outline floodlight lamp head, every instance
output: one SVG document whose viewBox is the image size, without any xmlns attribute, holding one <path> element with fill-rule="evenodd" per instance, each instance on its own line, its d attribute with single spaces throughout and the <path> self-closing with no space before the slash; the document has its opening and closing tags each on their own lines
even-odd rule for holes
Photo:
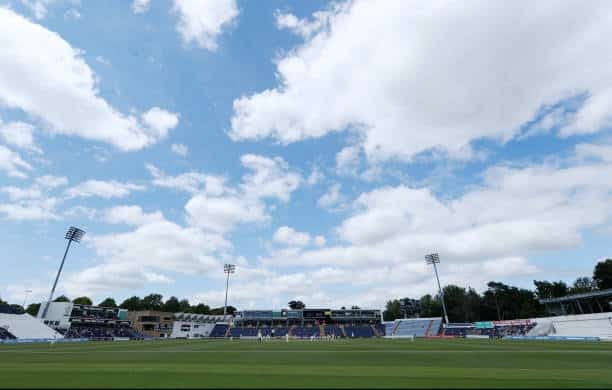
<svg viewBox="0 0 612 390">
<path fill-rule="evenodd" d="M 235 271 L 235 265 L 233 264 L 225 264 L 224 267 L 224 273 L 234 273 Z"/>
<path fill-rule="evenodd" d="M 85 233 L 85 231 L 76 227 L 72 226 L 68 229 L 68 230 L 65 236 L 65 239 L 79 243 Z"/>
<path fill-rule="evenodd" d="M 425 256 L 425 259 L 427 264 L 431 264 L 440 263 L 439 253 L 433 253 Z"/>
</svg>

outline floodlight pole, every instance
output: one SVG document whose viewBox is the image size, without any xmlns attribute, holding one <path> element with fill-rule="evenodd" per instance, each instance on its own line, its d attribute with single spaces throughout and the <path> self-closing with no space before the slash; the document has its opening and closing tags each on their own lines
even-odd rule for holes
<svg viewBox="0 0 612 390">
<path fill-rule="evenodd" d="M 228 296 L 229 280 L 230 274 L 235 272 L 235 265 L 233 264 L 225 264 L 224 267 L 224 271 L 227 275 L 226 282 L 225 301 L 224 306 L 224 321 L 227 313 L 227 300 Z"/>
<path fill-rule="evenodd" d="M 439 289 L 439 293 L 441 298 L 445 322 L 447 324 L 449 323 L 444 297 L 443 291 L 440 283 L 436 264 L 440 262 L 439 255 L 438 253 L 434 253 L 425 256 L 425 259 L 428 264 L 432 264 L 434 268 L 436 279 Z"/>
<path fill-rule="evenodd" d="M 27 299 L 29 295 L 32 291 L 33 290 L 27 289 L 25 290 L 24 291 L 24 299 L 23 304 L 22 306 L 25 311 L 25 307 Z"/>
<path fill-rule="evenodd" d="M 65 263 L 66 258 L 70 248 L 71 244 L 73 241 L 78 243 L 82 237 L 86 232 L 76 227 L 70 227 L 65 237 L 68 241 L 61 263 L 52 288 L 50 294 L 49 298 L 45 305 L 41 318 L 42 320 L 46 317 L 49 307 L 54 295 L 61 273 Z"/>
</svg>

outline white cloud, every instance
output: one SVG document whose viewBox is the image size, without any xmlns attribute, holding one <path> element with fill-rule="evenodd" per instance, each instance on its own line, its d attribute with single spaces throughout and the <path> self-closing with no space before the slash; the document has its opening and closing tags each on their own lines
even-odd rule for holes
<svg viewBox="0 0 612 390">
<path fill-rule="evenodd" d="M 352 174 L 356 174 L 359 166 L 360 150 L 359 146 L 349 146 L 343 148 L 336 156 L 336 171 L 339 175 Z"/>
<path fill-rule="evenodd" d="M 314 166 L 310 174 L 307 179 L 307 184 L 311 186 L 315 185 L 322 181 L 325 177 L 325 176 L 317 166 Z"/>
<path fill-rule="evenodd" d="M 173 189 L 183 191 L 190 193 L 196 193 L 202 191 L 209 195 L 218 196 L 222 194 L 228 190 L 225 185 L 225 178 L 221 176 L 208 175 L 197 172 L 188 172 L 175 176 L 169 176 L 152 164 L 147 164 L 146 167 L 153 177 L 153 184 L 160 187 Z"/>
<path fill-rule="evenodd" d="M 31 165 L 24 161 L 20 156 L 20 155 L 4 146 L 0 144 L 0 171 L 4 171 L 8 176 L 20 178 L 25 178 L 29 175 L 25 172 L 33 169 Z"/>
<path fill-rule="evenodd" d="M 1 187 L 0 190 L 8 195 L 10 200 L 14 201 L 28 199 L 37 199 L 42 197 L 42 192 L 39 187 L 34 186 L 26 188 L 12 186 Z"/>
<path fill-rule="evenodd" d="M 305 39 L 307 39 L 324 28 L 329 28 L 330 23 L 332 20 L 333 16 L 346 9 L 349 2 L 344 3 L 336 3 L 331 5 L 328 10 L 314 12 L 311 20 L 305 19 L 300 19 L 294 15 L 289 13 L 283 13 L 277 9 L 274 14 L 276 22 L 277 28 L 282 29 L 287 29 Z"/>
<path fill-rule="evenodd" d="M 282 226 L 275 231 L 273 238 L 275 242 L 290 246 L 295 246 L 300 247 L 307 246 L 311 242 L 311 238 L 308 233 L 300 232 L 288 226 Z"/>
<path fill-rule="evenodd" d="M 319 235 L 315 237 L 314 240 L 315 245 L 319 247 L 322 247 L 326 245 L 326 240 L 324 236 Z"/>
<path fill-rule="evenodd" d="M 133 191 L 138 191 L 146 189 L 143 186 L 130 183 L 124 183 L 113 180 L 109 181 L 93 180 L 88 180 L 66 190 L 66 194 L 69 198 L 80 197 L 99 197 L 107 199 L 114 198 L 120 198 L 128 196 Z"/>
<path fill-rule="evenodd" d="M 213 234 L 207 234 L 196 228 L 181 226 L 161 218 L 148 218 L 158 213 L 152 213 L 133 230 L 125 233 L 116 233 L 99 236 L 91 236 L 87 242 L 95 251 L 98 258 L 105 259 L 102 263 L 68 275 L 65 283 L 67 291 L 76 291 L 90 293 L 98 293 L 116 289 L 138 288 L 155 283 L 169 283 L 173 280 L 165 273 L 196 274 L 205 274 L 213 269 L 220 269 L 221 264 L 215 257 L 231 248 L 231 244 L 220 236 Z M 117 213 L 122 219 L 128 214 L 144 216 L 137 209 L 130 209 L 128 213 Z"/>
<path fill-rule="evenodd" d="M 0 137 L 6 144 L 20 148 L 31 152 L 42 153 L 42 150 L 35 144 L 33 133 L 35 128 L 31 125 L 23 122 L 15 122 L 3 123 L 0 118 Z"/>
<path fill-rule="evenodd" d="M 164 220 L 163 214 L 158 211 L 151 213 L 145 213 L 140 206 L 133 205 L 131 206 L 116 206 L 106 210 L 104 214 L 104 220 L 109 223 L 118 224 L 124 224 L 136 226 L 144 225 L 150 223 L 158 222 Z"/>
<path fill-rule="evenodd" d="M 331 209 L 339 205 L 344 199 L 340 192 L 341 188 L 341 184 L 335 183 L 329 187 L 328 191 L 319 198 L 317 203 L 321 208 Z"/>
<path fill-rule="evenodd" d="M 292 192 L 298 188 L 302 181 L 302 177 L 297 173 L 289 170 L 288 164 L 281 157 L 272 158 L 251 154 L 246 154 L 241 157 L 241 164 L 252 172 L 243 176 L 243 182 L 242 187 L 247 197 L 256 198 L 276 198 L 284 202 L 288 201 Z"/>
<path fill-rule="evenodd" d="M 302 30 L 302 26 L 312 27 L 318 16 L 309 21 L 297 20 L 286 15 L 277 22 L 282 26 L 300 31 L 306 38 L 303 44 L 285 53 L 277 62 L 278 87 L 235 99 L 230 135 L 235 140 L 271 138 L 288 143 L 349 129 L 359 133 L 362 147 L 370 162 L 391 159 L 409 160 L 421 152 L 434 149 L 454 157 L 467 158 L 473 154 L 469 142 L 482 138 L 505 141 L 519 134 L 521 125 L 535 118 L 541 109 L 582 94 L 586 100 L 573 117 L 562 123 L 562 135 L 597 131 L 612 124 L 612 69 L 608 65 L 608 36 L 612 34 L 612 3 L 595 2 L 586 7 L 579 1 L 521 2 L 499 3 L 482 0 L 459 6 L 453 1 L 413 3 L 400 0 L 356 0 L 329 12 L 315 32 Z"/>
<path fill-rule="evenodd" d="M 183 144 L 172 144 L 171 147 L 171 151 L 176 154 L 180 156 L 185 157 L 189 154 L 189 150 L 187 146 Z"/>
<path fill-rule="evenodd" d="M 241 163 L 248 171 L 242 178 L 242 182 L 238 188 L 231 188 L 218 183 L 218 192 L 206 191 L 202 193 L 198 193 L 189 200 L 185 207 L 189 224 L 217 232 L 227 232 L 233 229 L 236 225 L 250 223 L 259 223 L 267 221 L 269 217 L 267 213 L 265 200 L 277 200 L 283 202 L 288 202 L 292 192 L 296 190 L 302 182 L 302 178 L 298 173 L 291 170 L 286 162 L 280 157 L 272 158 L 251 154 L 241 156 Z"/>
<path fill-rule="evenodd" d="M 180 34 L 182 39 L 185 44 L 193 43 L 202 48 L 212 51 L 216 50 L 218 46 L 218 38 L 224 30 L 228 28 L 238 16 L 239 11 L 235 0 L 174 0 L 173 10 L 178 16 L 177 30 Z"/>
<path fill-rule="evenodd" d="M 134 0 L 132 3 L 132 10 L 135 14 L 139 14 L 144 13 L 148 11 L 150 6 L 150 0 Z"/>
<path fill-rule="evenodd" d="M 0 45 L 3 49 L 3 59 L 0 63 L 0 104 L 12 109 L 22 110 L 39 119 L 54 133 L 82 137 L 86 139 L 109 143 L 124 151 L 137 150 L 152 144 L 163 138 L 174 123 L 176 115 L 155 107 L 142 115 L 145 123 L 141 123 L 136 116 L 123 114 L 99 96 L 96 76 L 84 60 L 81 51 L 74 48 L 58 34 L 30 21 L 7 8 L 0 7 Z"/>
<path fill-rule="evenodd" d="M 68 181 L 67 177 L 61 176 L 46 175 L 36 178 L 36 183 L 43 187 L 50 188 L 54 188 L 67 185 Z"/>
<path fill-rule="evenodd" d="M 47 15 L 48 10 L 48 6 L 57 1 L 55 0 L 20 0 L 22 4 L 26 6 L 34 15 L 36 19 L 44 19 Z"/>
<path fill-rule="evenodd" d="M 12 203 L 0 203 L 0 213 L 4 213 L 9 220 L 20 221 L 48 220 L 59 219 L 59 217 L 56 212 L 55 208 L 58 201 L 54 198 L 49 198 L 45 199 L 30 199 L 22 200 Z"/>
<path fill-rule="evenodd" d="M 261 222 L 266 221 L 268 217 L 265 211 L 265 205 L 259 201 L 251 200 L 236 196 L 211 197 L 204 194 L 198 194 L 191 198 L 185 206 L 188 218 L 190 224 L 213 231 L 223 233 L 233 229 L 235 225 L 239 224 Z"/>
<path fill-rule="evenodd" d="M 166 137 L 169 130 L 173 129 L 178 125 L 179 119 L 178 114 L 167 111 L 158 107 L 154 107 L 142 114 L 142 120 L 155 135 L 156 139 L 160 139 Z"/>
</svg>

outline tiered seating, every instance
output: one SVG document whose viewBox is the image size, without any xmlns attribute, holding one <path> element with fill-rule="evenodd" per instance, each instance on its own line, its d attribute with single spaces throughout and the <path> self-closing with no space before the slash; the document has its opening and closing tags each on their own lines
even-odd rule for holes
<svg viewBox="0 0 612 390">
<path fill-rule="evenodd" d="M 395 331 L 394 336 L 406 336 L 425 337 L 432 321 L 434 321 L 430 318 L 415 318 L 413 319 L 405 319 L 395 320 L 399 322 Z"/>
<path fill-rule="evenodd" d="M 8 314 L 0 313 L 0 325 L 6 328 L 10 329 L 10 333 L 15 337 L 19 339 L 48 339 L 61 338 L 64 336 L 47 326 L 38 319 L 27 314 Z"/>
<path fill-rule="evenodd" d="M 375 327 L 377 330 L 380 336 L 384 336 L 386 333 L 386 326 L 383 324 L 376 324 Z"/>
<path fill-rule="evenodd" d="M 309 338 L 312 336 L 318 336 L 320 335 L 320 331 L 319 327 L 294 327 L 292 333 L 293 337 L 302 338 Z"/>
<path fill-rule="evenodd" d="M 217 337 L 217 338 L 221 337 L 225 337 L 229 325 L 225 324 L 216 324 L 209 336 L 210 337 Z"/>
<path fill-rule="evenodd" d="M 0 340 L 7 340 L 16 339 L 16 337 L 14 335 L 4 328 L 0 327 Z"/>
<path fill-rule="evenodd" d="M 275 328 L 267 327 L 263 327 L 259 329 L 262 331 L 262 335 L 265 336 L 272 336 L 272 330 L 274 330 L 274 337 L 283 337 L 287 334 L 288 330 L 288 328 L 284 327 L 273 327 Z"/>
<path fill-rule="evenodd" d="M 439 335 L 442 322 L 441 318 L 436 318 L 431 321 L 431 324 L 427 333 L 426 336 L 435 336 Z"/>
<path fill-rule="evenodd" d="M 363 325 L 361 326 L 345 326 L 345 331 L 347 336 L 350 337 L 356 337 L 365 338 L 374 337 L 375 335 L 373 329 L 368 325 Z"/>
<path fill-rule="evenodd" d="M 343 335 L 342 331 L 340 327 L 335 325 L 325 325 L 325 335 L 332 335 L 338 337 L 342 337 Z"/>
<path fill-rule="evenodd" d="M 234 327 L 230 329 L 230 336 L 233 337 L 239 337 L 243 336 L 248 337 L 254 337 L 258 335 L 258 329 L 254 327 Z"/>
<path fill-rule="evenodd" d="M 81 325 L 75 326 L 73 324 L 63 337 L 68 338 L 85 338 L 93 340 L 108 340 L 116 338 L 145 339 L 144 335 L 132 328 L 127 326 L 112 327 L 108 326 L 97 326 L 91 325 L 85 326 Z"/>
</svg>

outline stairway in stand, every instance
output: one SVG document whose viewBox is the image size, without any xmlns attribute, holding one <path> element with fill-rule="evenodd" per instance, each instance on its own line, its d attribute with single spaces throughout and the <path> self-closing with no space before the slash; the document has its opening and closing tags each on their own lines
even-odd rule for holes
<svg viewBox="0 0 612 390">
<path fill-rule="evenodd" d="M 380 337 L 380 332 L 378 330 L 375 325 L 370 325 L 373 331 L 375 336 L 378 337 Z"/>
<path fill-rule="evenodd" d="M 288 335 L 291 337 L 293 337 L 293 331 L 296 327 L 296 325 L 293 325 L 289 327 L 288 331 Z"/>
<path fill-rule="evenodd" d="M 429 324 L 425 333 L 425 337 L 430 336 L 431 329 L 433 325 L 434 321 L 429 321 Z"/>
<path fill-rule="evenodd" d="M 320 337 L 325 337 L 325 329 L 324 325 L 320 324 L 319 326 L 320 332 Z"/>
<path fill-rule="evenodd" d="M 225 333 L 224 337 L 227 338 L 230 336 L 231 326 L 228 326 L 228 327 Z"/>
<path fill-rule="evenodd" d="M 341 330 L 343 337 L 347 337 L 344 325 L 342 324 L 339 325 L 339 326 Z"/>
</svg>

